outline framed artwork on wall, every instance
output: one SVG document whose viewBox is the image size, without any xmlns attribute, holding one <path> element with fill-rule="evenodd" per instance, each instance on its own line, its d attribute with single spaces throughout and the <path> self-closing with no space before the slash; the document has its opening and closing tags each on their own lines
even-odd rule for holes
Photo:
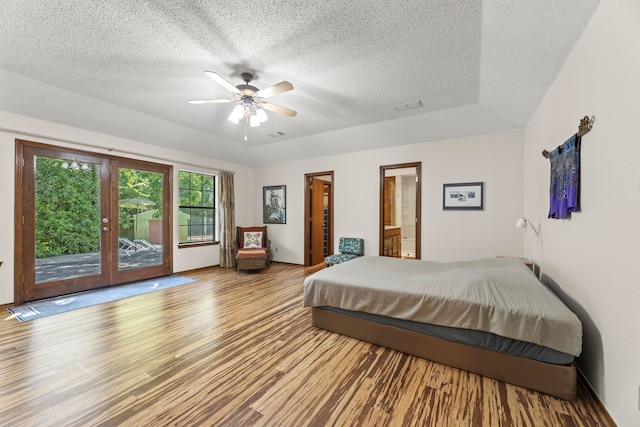
<svg viewBox="0 0 640 427">
<path fill-rule="evenodd" d="M 483 182 L 475 182 L 471 183 L 443 184 L 443 210 L 483 210 L 484 205 L 483 202 Z"/>
<path fill-rule="evenodd" d="M 269 224 L 286 224 L 286 185 L 280 185 L 278 186 L 269 186 L 263 187 L 263 222 Z"/>
</svg>

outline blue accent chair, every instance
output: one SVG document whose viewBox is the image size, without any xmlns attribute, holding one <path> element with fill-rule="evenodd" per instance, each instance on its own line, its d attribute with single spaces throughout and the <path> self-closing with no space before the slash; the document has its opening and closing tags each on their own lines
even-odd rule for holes
<svg viewBox="0 0 640 427">
<path fill-rule="evenodd" d="M 360 238 L 341 237 L 339 241 L 339 253 L 328 256 L 324 259 L 327 266 L 342 263 L 364 255 L 364 240 Z"/>
</svg>

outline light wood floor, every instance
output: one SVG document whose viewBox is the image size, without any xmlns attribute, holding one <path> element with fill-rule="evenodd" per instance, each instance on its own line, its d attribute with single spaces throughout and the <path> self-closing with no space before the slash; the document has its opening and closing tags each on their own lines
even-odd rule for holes
<svg viewBox="0 0 640 427">
<path fill-rule="evenodd" d="M 609 426 L 612 421 L 581 384 L 577 402 L 569 402 L 310 327 L 310 310 L 302 307 L 302 281 L 314 268 L 276 263 L 265 273 L 241 273 L 215 267 L 184 274 L 199 280 L 191 284 L 24 323 L 13 319 L 0 321 L 0 425 L 16 426 L 322 426 Z"/>
</svg>

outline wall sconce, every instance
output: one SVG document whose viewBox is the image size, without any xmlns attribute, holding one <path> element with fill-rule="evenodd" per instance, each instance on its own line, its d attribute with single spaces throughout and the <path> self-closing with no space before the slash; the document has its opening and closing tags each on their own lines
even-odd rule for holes
<svg viewBox="0 0 640 427">
<path fill-rule="evenodd" d="M 534 232 L 536 237 L 536 242 L 540 237 L 540 232 L 541 232 L 540 228 L 536 229 L 536 228 L 531 221 L 523 217 L 520 217 L 517 221 L 515 225 L 517 228 L 521 228 L 526 230 L 528 224 Z"/>
</svg>

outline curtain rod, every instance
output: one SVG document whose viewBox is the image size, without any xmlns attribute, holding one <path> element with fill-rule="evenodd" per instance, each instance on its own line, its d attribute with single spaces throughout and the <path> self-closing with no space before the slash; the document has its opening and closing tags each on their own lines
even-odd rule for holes
<svg viewBox="0 0 640 427">
<path fill-rule="evenodd" d="M 590 118 L 588 116 L 584 116 L 580 121 L 579 127 L 576 136 L 580 137 L 588 133 L 592 128 L 593 124 L 595 120 L 595 115 Z M 542 156 L 548 159 L 551 153 L 547 150 L 542 150 Z"/>
<path fill-rule="evenodd" d="M 112 152 L 129 155 L 142 156 L 150 159 L 172 163 L 176 163 L 187 166 L 191 166 L 203 168 L 219 172 L 227 172 L 235 175 L 235 171 L 224 170 L 205 165 L 194 163 L 178 161 L 175 160 L 152 155 L 142 154 L 138 152 L 106 147 L 88 143 L 75 141 L 67 139 L 43 135 L 30 132 L 7 128 L 0 127 L 0 131 L 9 133 L 13 133 L 28 137 L 44 139 L 46 140 L 71 144 L 83 147 L 87 147 L 96 149 L 105 150 L 111 153 Z"/>
</svg>

